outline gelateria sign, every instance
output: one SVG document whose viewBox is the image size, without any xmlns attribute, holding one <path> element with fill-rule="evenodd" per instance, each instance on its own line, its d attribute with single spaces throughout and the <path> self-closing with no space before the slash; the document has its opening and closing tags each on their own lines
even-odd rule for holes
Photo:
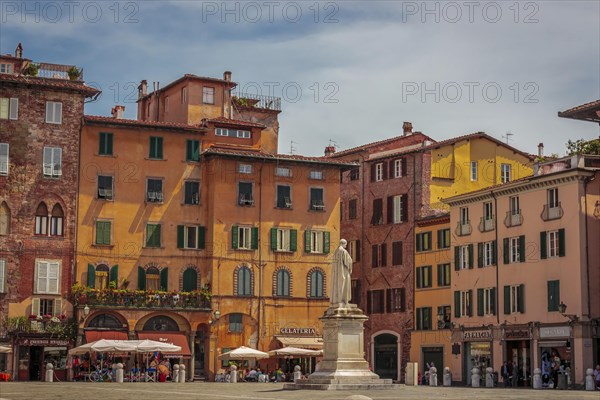
<svg viewBox="0 0 600 400">
<path fill-rule="evenodd" d="M 491 338 L 491 334 L 490 330 L 472 330 L 470 331 L 466 331 L 462 332 L 462 337 L 463 341 L 471 341 L 485 339 L 489 340 Z"/>
<path fill-rule="evenodd" d="M 283 335 L 316 335 L 316 328 L 307 328 L 287 327 L 284 327 L 280 328 L 280 334 Z"/>
</svg>

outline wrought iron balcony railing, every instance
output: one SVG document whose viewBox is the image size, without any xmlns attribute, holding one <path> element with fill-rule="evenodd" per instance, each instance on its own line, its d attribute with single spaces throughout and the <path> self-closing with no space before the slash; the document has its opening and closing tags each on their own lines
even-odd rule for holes
<svg viewBox="0 0 600 400">
<path fill-rule="evenodd" d="M 233 102 L 236 106 L 244 108 L 252 108 L 270 110 L 281 111 L 281 98 L 272 96 L 258 95 L 253 94 L 236 92 L 237 93 L 233 93 Z"/>
<path fill-rule="evenodd" d="M 504 223 L 506 227 L 512 227 L 521 225 L 523 222 L 523 216 L 521 213 L 521 209 L 516 210 L 508 211 L 504 220 Z"/>
<path fill-rule="evenodd" d="M 189 292 L 167 292 L 140 290 L 133 291 L 116 289 L 105 289 L 99 290 L 93 289 L 89 289 L 73 294 L 74 305 L 87 305 L 91 307 L 144 308 L 171 309 L 211 309 L 210 293 L 205 290 L 201 290 Z"/>
<path fill-rule="evenodd" d="M 560 202 L 559 201 L 555 207 L 551 207 L 547 204 L 544 205 L 541 215 L 541 218 L 545 221 L 557 219 L 563 218 L 562 217 L 564 213 Z"/>
<path fill-rule="evenodd" d="M 470 220 L 466 220 L 468 221 L 459 221 L 456 228 L 455 233 L 459 236 L 463 236 L 470 235 L 472 231 Z"/>
<path fill-rule="evenodd" d="M 480 232 L 486 232 L 491 231 L 495 229 L 495 217 L 490 218 L 492 219 L 487 219 L 481 216 L 480 221 L 478 228 Z"/>
</svg>

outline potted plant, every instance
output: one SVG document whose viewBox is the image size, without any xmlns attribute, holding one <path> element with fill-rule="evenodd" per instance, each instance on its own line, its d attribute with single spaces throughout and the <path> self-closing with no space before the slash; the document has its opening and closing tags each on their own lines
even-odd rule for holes
<svg viewBox="0 0 600 400">
<path fill-rule="evenodd" d="M 39 68 L 39 64 L 34 63 L 30 63 L 23 71 L 23 74 L 29 76 L 37 76 L 38 74 Z"/>
<path fill-rule="evenodd" d="M 82 70 L 74 66 L 72 66 L 67 72 L 68 75 L 70 80 L 78 80 L 81 75 Z"/>
</svg>

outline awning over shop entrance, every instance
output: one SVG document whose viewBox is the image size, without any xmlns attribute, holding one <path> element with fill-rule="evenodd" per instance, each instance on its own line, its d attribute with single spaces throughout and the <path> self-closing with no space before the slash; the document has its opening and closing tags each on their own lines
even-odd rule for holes
<svg viewBox="0 0 600 400">
<path fill-rule="evenodd" d="M 319 350 L 323 348 L 323 339 L 320 337 L 314 337 L 292 336 L 275 336 L 276 339 L 281 342 L 284 346 L 288 346 L 300 348 L 311 349 L 315 349 Z"/>
<path fill-rule="evenodd" d="M 103 339 L 110 340 L 128 340 L 128 335 L 126 331 L 108 330 L 86 330 L 85 332 L 86 342 L 89 343 L 99 340 Z"/>
<path fill-rule="evenodd" d="M 148 339 L 164 343 L 168 343 L 176 345 L 181 347 L 181 351 L 177 353 L 165 353 L 165 356 L 169 358 L 191 357 L 191 352 L 186 335 L 182 332 L 146 332 L 137 332 L 138 336 L 140 340 Z"/>
</svg>

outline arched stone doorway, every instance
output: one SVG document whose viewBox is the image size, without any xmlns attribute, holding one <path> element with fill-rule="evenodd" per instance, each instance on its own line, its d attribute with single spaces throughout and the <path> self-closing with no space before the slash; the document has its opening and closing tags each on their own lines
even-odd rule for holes
<svg viewBox="0 0 600 400">
<path fill-rule="evenodd" d="M 373 356 L 374 372 L 384 379 L 389 379 L 398 380 L 398 336 L 390 333 L 381 333 L 375 336 L 374 335 L 373 346 Z"/>
</svg>

